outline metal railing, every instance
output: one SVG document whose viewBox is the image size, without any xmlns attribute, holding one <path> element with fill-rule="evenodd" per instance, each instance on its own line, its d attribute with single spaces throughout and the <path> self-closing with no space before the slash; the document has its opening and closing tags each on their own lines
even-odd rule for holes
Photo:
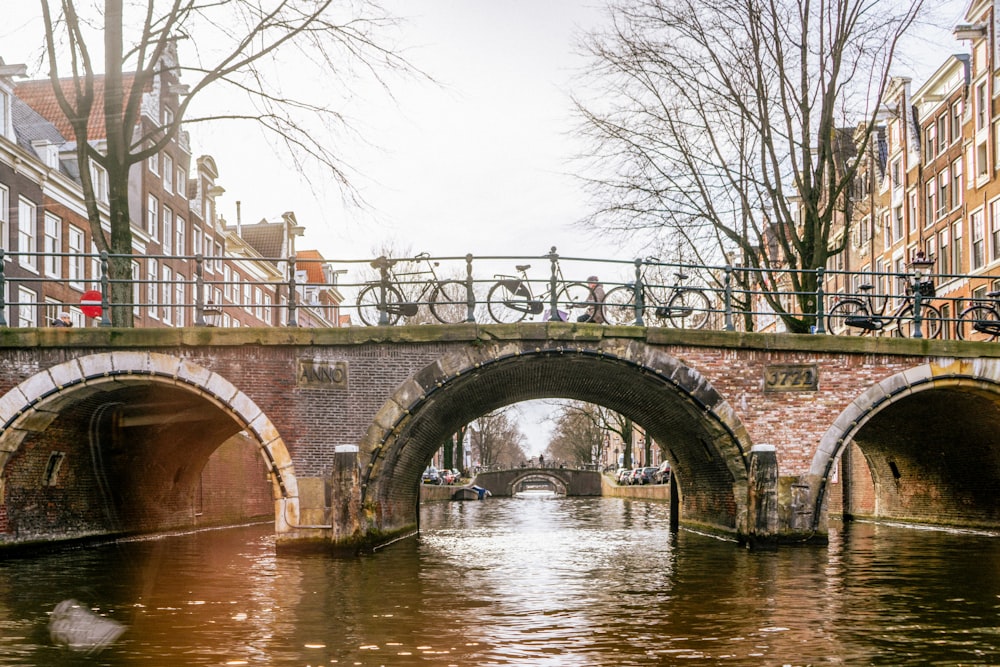
<svg viewBox="0 0 1000 667">
<path fill-rule="evenodd" d="M 812 271 L 664 262 L 654 258 L 626 259 L 563 257 L 553 247 L 547 253 L 530 256 L 429 256 L 323 260 L 266 258 L 18 252 L 0 251 L 0 326 L 38 326 L 49 310 L 66 310 L 99 326 L 110 326 L 112 307 L 131 308 L 139 326 L 320 326 L 450 323 L 506 321 L 494 311 L 511 308 L 515 320 L 567 319 L 565 308 L 576 306 L 583 313 L 598 308 L 604 323 L 752 331 L 787 331 L 776 303 L 787 316 L 810 323 L 813 334 L 829 333 L 831 321 L 843 326 L 836 333 L 927 336 L 929 318 L 936 336 L 953 338 L 963 310 L 976 303 L 993 304 L 1000 271 L 969 275 L 931 273 L 926 265 L 904 273 L 863 273 L 820 269 Z M 594 282 L 596 276 L 607 300 L 592 295 L 568 302 L 570 290 Z M 868 311 L 842 317 L 835 314 L 844 302 L 862 302 Z M 129 261 L 132 278 L 112 278 L 111 266 L 114 261 Z M 115 286 L 127 282 L 131 299 L 114 303 Z M 816 285 L 815 289 L 795 291 L 793 284 Z M 934 290 L 924 290 L 920 284 L 934 284 Z"/>
</svg>

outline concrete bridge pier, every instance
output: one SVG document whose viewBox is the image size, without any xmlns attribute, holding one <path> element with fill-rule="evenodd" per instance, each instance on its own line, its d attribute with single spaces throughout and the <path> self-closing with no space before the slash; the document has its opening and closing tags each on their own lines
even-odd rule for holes
<svg viewBox="0 0 1000 667">
<path fill-rule="evenodd" d="M 772 548 L 776 546 L 780 529 L 779 520 L 778 481 L 778 465 L 775 445 L 760 445 L 752 446 L 749 463 L 747 515 L 747 544 L 752 548 Z"/>
</svg>

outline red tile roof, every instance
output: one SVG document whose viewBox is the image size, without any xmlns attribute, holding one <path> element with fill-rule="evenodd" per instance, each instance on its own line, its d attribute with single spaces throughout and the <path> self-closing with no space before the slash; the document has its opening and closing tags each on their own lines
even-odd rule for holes
<svg viewBox="0 0 1000 667">
<path fill-rule="evenodd" d="M 71 124 L 60 108 L 50 79 L 19 82 L 15 88 L 15 95 L 27 104 L 40 115 L 50 122 L 69 140 L 76 140 Z M 104 83 L 105 79 L 103 75 L 94 77 L 94 103 L 88 123 L 88 137 L 91 141 L 104 139 L 106 134 L 103 105 Z M 63 91 L 71 103 L 76 99 L 74 78 L 64 78 L 59 80 Z M 123 85 L 127 92 L 131 86 L 134 78 L 133 73 L 125 73 L 123 77 Z"/>
<path fill-rule="evenodd" d="M 323 271 L 323 265 L 327 262 L 317 250 L 305 250 L 296 252 L 296 269 L 306 271 L 308 282 L 312 284 L 324 284 L 326 281 Z"/>
</svg>

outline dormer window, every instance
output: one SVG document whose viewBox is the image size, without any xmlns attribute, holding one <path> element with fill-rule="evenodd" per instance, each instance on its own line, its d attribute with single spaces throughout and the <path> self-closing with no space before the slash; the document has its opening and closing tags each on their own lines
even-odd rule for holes
<svg viewBox="0 0 1000 667">
<path fill-rule="evenodd" d="M 58 147 L 54 144 L 45 140 L 32 141 L 32 146 L 39 158 L 48 168 L 58 168 L 59 164 L 59 156 Z"/>
</svg>

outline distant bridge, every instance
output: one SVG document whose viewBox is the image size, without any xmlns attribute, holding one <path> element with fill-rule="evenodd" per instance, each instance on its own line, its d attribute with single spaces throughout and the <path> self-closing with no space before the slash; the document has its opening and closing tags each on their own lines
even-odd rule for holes
<svg viewBox="0 0 1000 667">
<path fill-rule="evenodd" d="M 262 469 L 257 483 L 271 494 L 278 545 L 356 548 L 416 531 L 420 476 L 445 437 L 490 410 L 527 399 L 564 398 L 597 403 L 628 416 L 664 448 L 673 470 L 681 523 L 751 542 L 824 539 L 830 507 L 850 515 L 1000 529 L 1000 345 L 980 342 L 743 333 L 551 322 L 510 325 L 465 324 L 362 328 L 0 329 L 0 545 L 200 525 L 200 498 L 214 490 L 200 475 L 213 452 L 236 437 L 258 455 Z"/>
<path fill-rule="evenodd" d="M 522 484 L 543 481 L 553 486 L 557 493 L 568 496 L 601 496 L 601 474 L 597 471 L 547 467 L 533 467 L 484 472 L 477 474 L 473 483 L 488 490 L 496 497 L 508 497 L 514 495 Z"/>
</svg>

